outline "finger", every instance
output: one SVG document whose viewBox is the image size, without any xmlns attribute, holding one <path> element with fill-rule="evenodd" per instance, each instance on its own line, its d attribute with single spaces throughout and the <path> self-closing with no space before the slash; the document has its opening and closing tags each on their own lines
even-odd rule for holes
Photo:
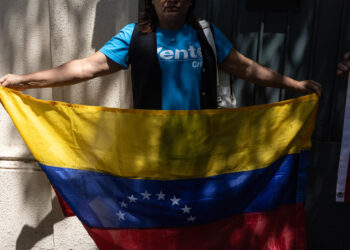
<svg viewBox="0 0 350 250">
<path fill-rule="evenodd" d="M 341 63 L 339 63 L 336 71 L 336 74 L 343 77 L 347 79 L 349 71 L 347 70 L 343 70 L 347 67 Z"/>
<path fill-rule="evenodd" d="M 316 86 L 319 91 L 322 91 L 323 87 L 320 83 L 316 82 Z"/>
<path fill-rule="evenodd" d="M 317 93 L 315 94 L 318 96 L 320 96 L 320 92 L 317 88 L 311 87 L 309 89 L 308 88 L 306 92 L 309 94 Z"/>
<path fill-rule="evenodd" d="M 346 60 L 345 60 L 341 63 L 344 65 L 348 68 L 349 71 L 350 67 L 350 59 Z"/>
<path fill-rule="evenodd" d="M 315 91 L 318 97 L 321 97 L 321 94 L 322 92 L 320 88 L 316 88 L 316 90 Z"/>
<path fill-rule="evenodd" d="M 342 62 L 340 63 L 338 63 L 338 67 L 337 68 L 342 71 L 348 71 L 349 69 L 349 67 Z"/>
<path fill-rule="evenodd" d="M 1 82 L 0 83 L 1 86 L 5 86 L 6 84 L 6 80 L 4 80 Z"/>
<path fill-rule="evenodd" d="M 1 78 L 0 79 L 0 84 L 1 84 L 6 81 L 6 80 L 8 76 L 9 75 L 6 75 Z"/>
<path fill-rule="evenodd" d="M 348 79 L 348 73 L 350 72 L 346 71 L 340 71 L 338 75 L 342 76 L 343 78 Z"/>
<path fill-rule="evenodd" d="M 343 71 L 338 69 L 336 72 L 336 74 L 340 76 L 343 75 L 344 72 Z"/>
<path fill-rule="evenodd" d="M 349 59 L 350 57 L 350 51 L 346 52 L 344 55 L 344 59 Z"/>
<path fill-rule="evenodd" d="M 321 85 L 318 83 L 314 83 L 314 85 L 312 85 L 312 88 L 315 93 L 316 91 L 317 96 L 319 96 L 320 98 L 322 91 L 322 85 Z"/>
<path fill-rule="evenodd" d="M 306 87 L 310 92 L 315 93 L 320 97 L 321 95 L 322 89 L 322 85 L 319 83 L 315 81 L 311 80 L 309 82 L 308 80 Z"/>
</svg>

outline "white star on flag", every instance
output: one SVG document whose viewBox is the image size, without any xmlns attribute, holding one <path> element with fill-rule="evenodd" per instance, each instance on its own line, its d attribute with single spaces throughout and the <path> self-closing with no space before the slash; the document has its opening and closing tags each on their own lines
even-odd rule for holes
<svg viewBox="0 0 350 250">
<path fill-rule="evenodd" d="M 158 196 L 158 200 L 165 200 L 166 193 L 165 195 L 162 190 L 161 192 L 160 190 L 160 193 L 156 194 Z"/>
<path fill-rule="evenodd" d="M 124 215 L 125 217 L 125 213 L 122 213 L 120 210 L 117 214 L 119 220 L 125 220 Z"/>
<path fill-rule="evenodd" d="M 186 213 L 190 214 L 190 211 L 191 207 L 187 207 L 187 206 L 186 204 L 184 208 L 181 208 L 181 209 L 185 215 Z"/>
<path fill-rule="evenodd" d="M 129 201 L 133 203 L 136 203 L 137 199 L 137 198 L 132 195 L 130 196 L 128 196 Z"/>
<path fill-rule="evenodd" d="M 147 190 L 143 193 L 140 194 L 142 195 L 144 200 L 146 200 L 144 199 L 150 200 L 151 193 L 150 195 Z"/>
<path fill-rule="evenodd" d="M 175 205 L 179 205 L 179 203 L 180 199 L 176 198 L 175 194 L 174 197 L 171 199 L 170 199 L 172 202 L 173 207 Z"/>
<path fill-rule="evenodd" d="M 187 218 L 187 221 L 192 222 L 194 222 L 196 218 L 197 217 L 190 216 L 192 217 Z"/>
<path fill-rule="evenodd" d="M 127 208 L 128 206 L 124 201 L 120 203 L 121 207 L 123 208 Z"/>
</svg>

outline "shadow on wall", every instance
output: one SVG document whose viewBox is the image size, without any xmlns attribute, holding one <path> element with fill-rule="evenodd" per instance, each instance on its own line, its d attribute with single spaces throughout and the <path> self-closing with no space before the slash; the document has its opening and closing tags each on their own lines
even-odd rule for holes
<svg viewBox="0 0 350 250">
<path fill-rule="evenodd" d="M 44 238 L 48 236 L 53 234 L 53 225 L 58 222 L 64 219 L 62 211 L 59 205 L 57 197 L 52 200 L 52 209 L 48 215 L 39 223 L 37 227 L 33 227 L 26 225 L 24 225 L 17 239 L 16 244 L 16 249 L 18 250 L 27 249 L 31 249 L 38 242 Z"/>
<path fill-rule="evenodd" d="M 91 1 L 50 1 L 52 37 L 51 42 L 51 47 L 53 58 L 53 65 L 60 65 L 71 59 L 83 58 L 89 56 L 98 50 L 120 30 L 135 14 L 130 10 L 130 6 L 135 7 L 137 12 L 137 1 L 133 0 L 124 1 L 106 0 L 95 0 Z M 118 83 L 124 81 L 123 76 L 113 74 L 112 76 L 98 78 L 90 81 L 86 84 L 81 84 L 74 86 L 66 86 L 55 90 L 53 94 L 55 100 L 78 103 L 88 105 L 102 105 L 117 106 L 118 100 L 119 89 L 125 86 L 120 87 Z"/>
<path fill-rule="evenodd" d="M 50 55 L 48 38 L 47 34 L 48 28 L 48 5 L 47 1 L 40 1 L 40 4 L 33 1 L 9 0 L 1 0 L 0 5 L 0 75 L 11 73 L 21 74 L 31 72 L 35 70 L 50 68 Z M 25 225 L 22 230 L 16 241 L 16 249 L 28 249 L 36 243 L 48 235 L 52 234 L 52 226 L 54 222 L 62 219 L 57 209 L 53 209 L 49 215 L 42 221 L 38 227 L 41 230 L 34 230 L 32 232 L 30 227 Z M 21 184 L 15 187 L 9 187 L 9 193 L 16 188 L 23 192 L 22 199 L 15 202 L 23 202 L 25 205 L 29 199 L 38 205 L 41 200 L 36 197 L 46 197 L 46 189 L 41 186 L 48 186 L 47 182 L 43 182 L 41 178 L 37 183 L 36 174 L 28 176 L 25 172 L 26 177 L 17 182 Z M 11 150 L 11 147 L 20 147 L 21 144 L 17 130 L 14 126 L 3 126 L 7 129 L 2 133 L 6 133 L 9 140 L 1 141 L 2 145 L 7 145 Z M 17 160 L 31 158 L 31 154 L 27 150 L 23 150 L 23 152 L 16 155 Z M 24 222 L 18 218 L 4 218 L 3 223 L 11 222 L 20 224 Z M 31 217 L 36 218 L 41 217 L 42 209 L 31 210 Z M 5 116 L 0 118 L 2 126 L 9 120 Z M 11 201 L 6 202 L 2 200 L 4 206 L 11 206 Z M 15 185 L 16 182 L 6 182 L 4 183 Z M 11 242 L 1 242 L 5 244 L 14 244 Z M 38 189 L 33 189 L 33 185 L 37 185 Z M 39 98 L 42 92 L 38 92 Z M 11 209 L 11 207 L 6 207 L 6 209 Z"/>
<path fill-rule="evenodd" d="M 91 47 L 96 50 L 100 49 L 103 45 L 117 33 L 121 27 L 127 24 L 121 21 L 127 21 L 130 14 L 128 11 L 129 5 L 128 1 L 101 0 L 97 2 L 92 41 L 91 42 Z M 16 249 L 30 249 L 43 239 L 48 236 L 53 234 L 53 228 L 55 224 L 63 220 L 64 218 L 56 196 L 52 201 L 52 209 L 48 215 L 35 227 L 24 225 L 16 241 Z M 12 40 L 8 39 L 2 45 L 0 42 L 0 50 L 6 52 L 4 59 L 10 61 L 10 71 L 15 72 L 16 61 L 13 55 L 18 56 L 16 49 Z M 5 4 L 1 3 L 0 14 L 0 21 L 3 26 L 0 26 L 1 32 L 8 32 L 11 26 L 6 23 L 5 16 L 11 16 L 15 10 L 12 11 L 14 4 L 8 0 Z M 103 78 L 102 81 L 103 88 L 99 88 L 94 94 L 96 100 L 104 98 L 111 88 L 113 81 L 107 78 Z M 31 179 L 28 183 L 23 183 L 24 202 L 31 197 L 31 186 L 33 183 Z M 84 10 L 79 8 L 68 8 L 75 15 L 69 15 L 79 19 L 85 18 L 82 13 Z M 18 1 L 20 6 L 16 9 L 22 9 L 27 12 L 28 6 L 26 1 Z M 82 30 L 82 24 L 84 20 L 78 20 L 78 22 L 72 22 L 71 25 L 75 25 L 78 31 Z M 28 49 L 26 45 L 28 38 L 24 38 L 22 42 L 24 50 Z M 30 31 L 30 27 L 26 27 L 25 35 Z M 49 57 L 43 49 L 43 57 Z M 29 69 L 25 68 L 22 73 L 28 73 Z M 55 44 L 51 44 L 51 49 L 55 49 Z M 84 34 L 78 34 L 79 37 L 84 37 Z M 40 10 L 41 14 L 48 10 Z M 27 20 L 23 17 L 18 20 Z M 76 51 L 77 55 L 82 51 Z M 28 59 L 25 64 L 31 61 Z M 46 69 L 49 66 L 45 65 Z"/>
<path fill-rule="evenodd" d="M 131 8 L 138 8 L 137 1 L 124 1 L 104 0 L 100 0 L 96 6 L 96 10 L 94 26 L 92 38 L 91 47 L 97 51 L 107 42 L 119 32 L 130 20 L 134 15 L 130 13 L 135 11 Z M 123 81 L 123 83 L 119 82 L 118 84 L 122 84 L 124 85 L 117 88 L 120 103 L 115 102 L 115 106 L 123 108 L 125 107 L 130 108 L 132 99 L 131 94 L 132 92 L 130 82 L 130 73 L 120 72 L 119 73 L 104 77 L 101 78 L 101 85 L 104 85 L 99 90 L 96 96 L 99 100 L 105 99 L 111 92 L 117 90 L 112 86 L 115 86 L 116 80 Z"/>
<path fill-rule="evenodd" d="M 104 0 L 100 0 L 97 4 L 96 9 L 95 23 L 93 33 L 92 44 L 92 48 L 98 50 L 118 32 L 121 27 L 120 16 L 121 10 L 125 10 L 127 13 L 128 7 L 127 1 Z M 123 26 L 127 24 L 126 23 L 121 25 Z"/>
<path fill-rule="evenodd" d="M 47 26 L 47 3 L 40 1 L 40 4 L 37 4 L 32 1 L 10 0 L 0 0 L 0 7 L 0 76 L 9 73 L 14 73 L 21 74 L 30 72 L 34 70 L 49 68 L 50 64 L 50 57 L 48 44 L 48 40 L 40 36 L 47 34 L 46 30 Z M 17 138 L 17 131 L 13 125 L 6 133 L 10 134 L 9 138 Z M 26 153 L 17 157 L 31 158 L 29 154 Z M 40 97 L 41 93 L 37 95 Z"/>
</svg>

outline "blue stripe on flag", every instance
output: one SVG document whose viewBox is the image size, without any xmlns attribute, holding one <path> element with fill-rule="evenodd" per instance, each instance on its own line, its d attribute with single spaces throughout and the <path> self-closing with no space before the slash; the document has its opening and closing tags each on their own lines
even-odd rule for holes
<svg viewBox="0 0 350 250">
<path fill-rule="evenodd" d="M 309 152 L 305 151 L 299 154 L 288 155 L 277 161 L 268 167 L 252 171 L 225 174 L 206 178 L 164 181 L 154 180 L 127 179 L 90 171 L 62 168 L 41 165 L 50 180 L 75 214 L 89 227 L 100 228 L 143 228 L 166 227 L 177 227 L 207 223 L 237 214 L 251 212 L 260 212 L 272 210 L 281 205 L 287 205 L 299 203 L 305 200 L 304 192 L 306 183 L 306 173 L 309 162 Z"/>
</svg>

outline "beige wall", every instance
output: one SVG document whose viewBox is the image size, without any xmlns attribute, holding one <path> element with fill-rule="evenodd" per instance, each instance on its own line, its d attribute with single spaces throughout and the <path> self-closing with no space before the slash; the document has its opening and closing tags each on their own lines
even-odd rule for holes
<svg viewBox="0 0 350 250">
<path fill-rule="evenodd" d="M 97 50 L 123 26 L 132 21 L 136 21 L 138 6 L 138 0 L 0 0 L 0 76 L 9 72 L 21 74 L 45 69 L 59 65 L 69 60 L 88 56 Z M 65 219 L 61 212 L 57 201 L 46 178 L 35 162 L 23 141 L 4 110 L 0 106 L 0 242 L 0 249 L 96 249 L 96 247 L 76 218 Z M 60 100 L 75 103 L 127 108 L 131 105 L 129 75 L 127 70 L 114 75 L 70 87 L 25 91 L 29 94 L 38 98 Z"/>
</svg>

